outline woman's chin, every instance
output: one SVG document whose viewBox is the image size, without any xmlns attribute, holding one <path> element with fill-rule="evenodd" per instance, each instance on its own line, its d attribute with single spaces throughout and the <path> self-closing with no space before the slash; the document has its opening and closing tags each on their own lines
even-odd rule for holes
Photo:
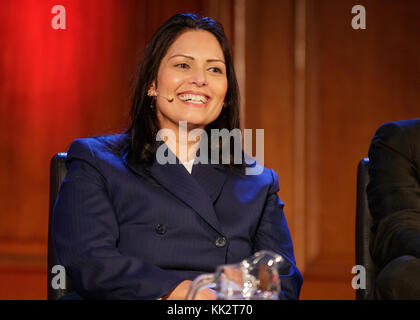
<svg viewBox="0 0 420 320">
<path fill-rule="evenodd" d="M 192 116 L 191 117 L 187 117 L 179 118 L 181 119 L 177 122 L 181 124 L 186 122 L 187 124 L 187 128 L 190 129 L 198 128 L 202 128 L 204 129 L 205 127 L 209 122 L 202 118 L 203 117 Z"/>
</svg>

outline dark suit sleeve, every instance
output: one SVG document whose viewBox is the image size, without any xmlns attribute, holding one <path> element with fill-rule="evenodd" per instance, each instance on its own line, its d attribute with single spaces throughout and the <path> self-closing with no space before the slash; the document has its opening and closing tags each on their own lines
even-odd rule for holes
<svg viewBox="0 0 420 320">
<path fill-rule="evenodd" d="M 371 253 L 376 264 L 382 268 L 390 261 L 400 256 L 407 255 L 412 255 L 420 258 L 420 201 L 419 168 L 413 160 L 413 143 L 398 124 L 389 123 L 380 127 L 372 141 L 369 151 L 370 166 L 369 164 L 370 183 L 367 188 L 367 192 L 370 208 L 374 221 L 373 229 L 375 236 L 371 246 Z"/>
<path fill-rule="evenodd" d="M 58 259 L 65 268 L 77 292 L 86 298 L 103 299 L 156 299 L 165 295 L 183 280 L 177 273 L 159 268 L 137 257 L 123 255 L 118 251 L 119 231 L 118 218 L 106 189 L 106 180 L 99 170 L 94 152 L 84 139 L 74 141 L 68 153 L 68 172 L 59 192 L 53 215 L 53 237 Z"/>
<path fill-rule="evenodd" d="M 279 254 L 285 258 L 284 263 L 280 266 L 279 271 L 282 292 L 281 294 L 283 299 L 298 299 L 303 279 L 301 274 L 296 265 L 294 256 L 292 240 L 283 210 L 284 204 L 279 198 L 277 194 L 279 187 L 277 174 L 274 171 L 270 170 L 273 179 L 269 189 L 263 213 L 261 217 L 254 241 L 254 252 L 262 250 L 271 250 Z"/>
</svg>

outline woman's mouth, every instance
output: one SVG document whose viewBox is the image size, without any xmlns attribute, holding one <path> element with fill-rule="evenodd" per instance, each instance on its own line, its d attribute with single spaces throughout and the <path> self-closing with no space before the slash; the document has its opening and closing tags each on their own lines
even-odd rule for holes
<svg viewBox="0 0 420 320">
<path fill-rule="evenodd" d="M 185 104 L 197 106 L 203 106 L 207 105 L 208 101 L 209 101 L 209 97 L 205 95 L 189 93 L 181 93 L 176 96 L 180 99 L 178 100 L 180 100 Z"/>
</svg>

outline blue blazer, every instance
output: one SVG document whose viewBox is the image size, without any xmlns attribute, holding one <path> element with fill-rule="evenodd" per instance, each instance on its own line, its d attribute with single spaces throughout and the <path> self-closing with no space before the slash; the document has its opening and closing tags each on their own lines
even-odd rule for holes
<svg viewBox="0 0 420 320">
<path fill-rule="evenodd" d="M 283 210 L 283 204 L 276 194 L 279 190 L 277 174 L 265 167 L 260 175 L 247 175 L 235 173 L 222 165 L 206 164 L 194 164 L 191 175 L 182 164 L 171 164 L 161 165 L 156 161 L 148 168 L 128 162 L 126 153 L 115 154 L 109 150 L 109 143 L 121 139 L 122 135 L 109 135 L 75 140 L 68 150 L 67 162 L 68 172 L 61 186 L 55 205 L 52 224 L 53 238 L 58 259 L 65 268 L 78 295 L 84 298 L 109 299 L 156 299 L 167 294 L 183 280 L 192 280 L 199 274 L 213 272 L 218 265 L 236 263 L 263 249 L 272 250 L 282 255 L 287 261 L 281 268 L 282 298 L 297 299 L 303 279 L 296 266 L 291 238 Z"/>
</svg>

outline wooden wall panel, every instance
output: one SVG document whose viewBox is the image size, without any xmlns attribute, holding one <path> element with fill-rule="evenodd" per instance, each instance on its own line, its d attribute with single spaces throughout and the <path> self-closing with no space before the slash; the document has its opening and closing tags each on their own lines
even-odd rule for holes
<svg viewBox="0 0 420 320">
<path fill-rule="evenodd" d="M 354 264 L 356 172 L 358 161 L 366 155 L 373 134 L 381 123 L 393 120 L 420 117 L 420 44 L 417 40 L 420 36 L 420 4 L 415 1 L 357 1 L 366 7 L 367 30 L 354 30 L 351 26 L 353 1 L 315 0 L 280 1 L 265 1 L 247 0 L 246 41 L 246 128 L 265 128 L 265 164 L 278 172 L 280 184 L 279 196 L 286 204 L 285 211 L 293 237 L 297 262 L 304 275 L 301 299 L 353 299 L 355 294 L 351 286 L 351 269 Z"/>
<path fill-rule="evenodd" d="M 343 289 L 323 296 L 333 298 L 350 298 L 355 296 L 350 284 L 352 275 L 350 270 L 354 264 L 356 173 L 358 161 L 366 156 L 371 139 L 379 125 L 386 121 L 419 117 L 420 111 L 418 104 L 420 96 L 420 46 L 417 40 L 420 35 L 420 3 L 413 1 L 359 1 L 366 9 L 367 29 L 355 31 L 351 26 L 353 1 L 306 1 L 307 11 L 307 117 L 307 177 L 306 244 L 305 274 L 309 284 L 303 291 L 303 297 L 318 298 L 319 290 L 315 283 L 321 281 L 332 284 L 341 281 Z"/>
<path fill-rule="evenodd" d="M 293 205 L 292 201 L 293 171 L 293 155 L 291 151 L 293 147 L 293 74 L 294 70 L 293 61 L 293 1 L 280 1 L 272 0 L 264 1 L 264 5 L 257 1 L 246 1 L 246 91 L 245 128 L 252 129 L 255 135 L 255 129 L 264 129 L 264 165 L 275 170 L 279 176 L 280 186 L 279 195 L 286 205 L 285 210 L 291 230 L 293 230 Z"/>
</svg>

